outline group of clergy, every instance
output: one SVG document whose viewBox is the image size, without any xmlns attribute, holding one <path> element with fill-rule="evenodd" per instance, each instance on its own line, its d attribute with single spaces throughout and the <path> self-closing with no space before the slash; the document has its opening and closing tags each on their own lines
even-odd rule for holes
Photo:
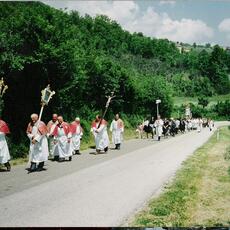
<svg viewBox="0 0 230 230">
<path fill-rule="evenodd" d="M 31 120 L 27 127 L 26 133 L 30 141 L 29 152 L 29 160 L 30 166 L 28 169 L 28 173 L 44 170 L 44 164 L 48 159 L 49 155 L 52 156 L 55 161 L 63 162 L 67 160 L 71 161 L 73 155 L 78 154 L 80 155 L 80 145 L 83 134 L 83 130 L 80 123 L 80 118 L 76 117 L 74 121 L 70 123 L 65 122 L 62 116 L 58 116 L 57 114 L 53 114 L 51 119 L 47 125 L 43 122 L 39 120 L 39 116 L 35 113 L 31 115 Z M 95 139 L 96 151 L 95 155 L 101 152 L 107 153 L 108 151 L 110 141 L 107 130 L 107 121 L 97 115 L 91 126 L 91 131 Z M 5 136 L 10 133 L 8 126 L 4 121 L 0 119 L 0 164 L 4 164 L 8 172 L 11 170 L 9 149 L 6 141 Z M 110 130 L 112 133 L 112 141 L 115 146 L 115 149 L 119 150 L 123 140 L 124 124 L 117 113 L 115 117 L 110 126 Z"/>
</svg>

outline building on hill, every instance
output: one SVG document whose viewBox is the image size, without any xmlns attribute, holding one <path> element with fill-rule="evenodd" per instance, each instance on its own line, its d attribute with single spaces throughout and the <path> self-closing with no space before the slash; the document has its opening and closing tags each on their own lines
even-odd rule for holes
<svg viewBox="0 0 230 230">
<path fill-rule="evenodd" d="M 225 50 L 229 53 L 230 53 L 230 47 L 228 45 L 228 48 L 227 46 Z"/>
<path fill-rule="evenodd" d="M 190 47 L 187 45 L 177 42 L 176 41 L 176 46 L 180 53 L 189 52 L 191 51 L 191 47 Z"/>
<path fill-rule="evenodd" d="M 182 53 L 182 48 L 183 48 L 181 44 L 180 45 L 178 41 L 176 44 L 176 46 L 180 53 Z"/>
</svg>

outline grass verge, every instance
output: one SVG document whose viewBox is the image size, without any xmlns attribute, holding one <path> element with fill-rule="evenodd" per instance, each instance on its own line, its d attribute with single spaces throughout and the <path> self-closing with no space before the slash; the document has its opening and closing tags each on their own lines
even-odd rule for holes
<svg viewBox="0 0 230 230">
<path fill-rule="evenodd" d="M 216 139 L 216 135 L 213 135 L 207 143 L 200 148 L 187 160 L 183 164 L 181 169 L 177 172 L 175 177 L 172 182 L 165 186 L 163 193 L 159 196 L 151 200 L 145 209 L 136 215 L 130 226 L 144 227 L 153 226 L 166 226 L 170 227 L 193 226 L 228 226 L 230 223 L 230 161 L 230 131 L 229 127 L 224 127 L 220 129 L 220 136 L 219 140 Z"/>
</svg>

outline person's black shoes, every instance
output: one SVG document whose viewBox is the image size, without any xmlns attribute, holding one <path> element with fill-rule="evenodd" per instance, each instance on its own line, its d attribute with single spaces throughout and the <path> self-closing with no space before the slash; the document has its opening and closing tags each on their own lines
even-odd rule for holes
<svg viewBox="0 0 230 230">
<path fill-rule="evenodd" d="M 72 156 L 70 156 L 69 159 L 69 161 L 72 161 Z"/>
<path fill-rule="evenodd" d="M 59 161 L 59 156 L 54 156 L 53 160 L 55 161 Z"/>
<path fill-rule="evenodd" d="M 65 158 L 59 158 L 58 162 L 64 162 L 65 160 Z"/>
<path fill-rule="evenodd" d="M 104 152 L 108 152 L 108 145 L 105 149 L 104 147 Z"/>
<path fill-rule="evenodd" d="M 75 154 L 77 155 L 81 155 L 81 154 L 79 150 L 75 150 Z"/>
<path fill-rule="evenodd" d="M 37 171 L 43 171 L 44 170 L 43 166 L 44 168 L 44 162 L 41 162 L 38 164 Z"/>
<path fill-rule="evenodd" d="M 9 162 L 8 162 L 4 164 L 7 169 L 8 172 L 11 171 L 11 166 Z"/>
<path fill-rule="evenodd" d="M 35 172 L 37 168 L 36 167 L 36 163 L 32 162 L 31 161 L 31 165 L 28 171 L 28 173 L 30 173 Z"/>
</svg>

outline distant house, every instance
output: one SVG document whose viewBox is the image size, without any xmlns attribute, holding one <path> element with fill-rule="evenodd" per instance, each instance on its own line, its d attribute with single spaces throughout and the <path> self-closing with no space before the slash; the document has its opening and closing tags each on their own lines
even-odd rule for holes
<svg viewBox="0 0 230 230">
<path fill-rule="evenodd" d="M 177 41 L 176 46 L 180 53 L 182 53 L 182 47 L 183 49 L 182 45 L 178 44 L 180 43 L 178 42 Z"/>
<path fill-rule="evenodd" d="M 177 41 L 176 46 L 180 53 L 186 52 L 190 52 L 191 50 L 191 48 L 187 46 L 183 46 L 183 44 L 181 44 L 178 42 Z"/>
<path fill-rule="evenodd" d="M 183 47 L 183 52 L 190 52 L 191 50 L 191 48 L 187 47 Z"/>
</svg>

